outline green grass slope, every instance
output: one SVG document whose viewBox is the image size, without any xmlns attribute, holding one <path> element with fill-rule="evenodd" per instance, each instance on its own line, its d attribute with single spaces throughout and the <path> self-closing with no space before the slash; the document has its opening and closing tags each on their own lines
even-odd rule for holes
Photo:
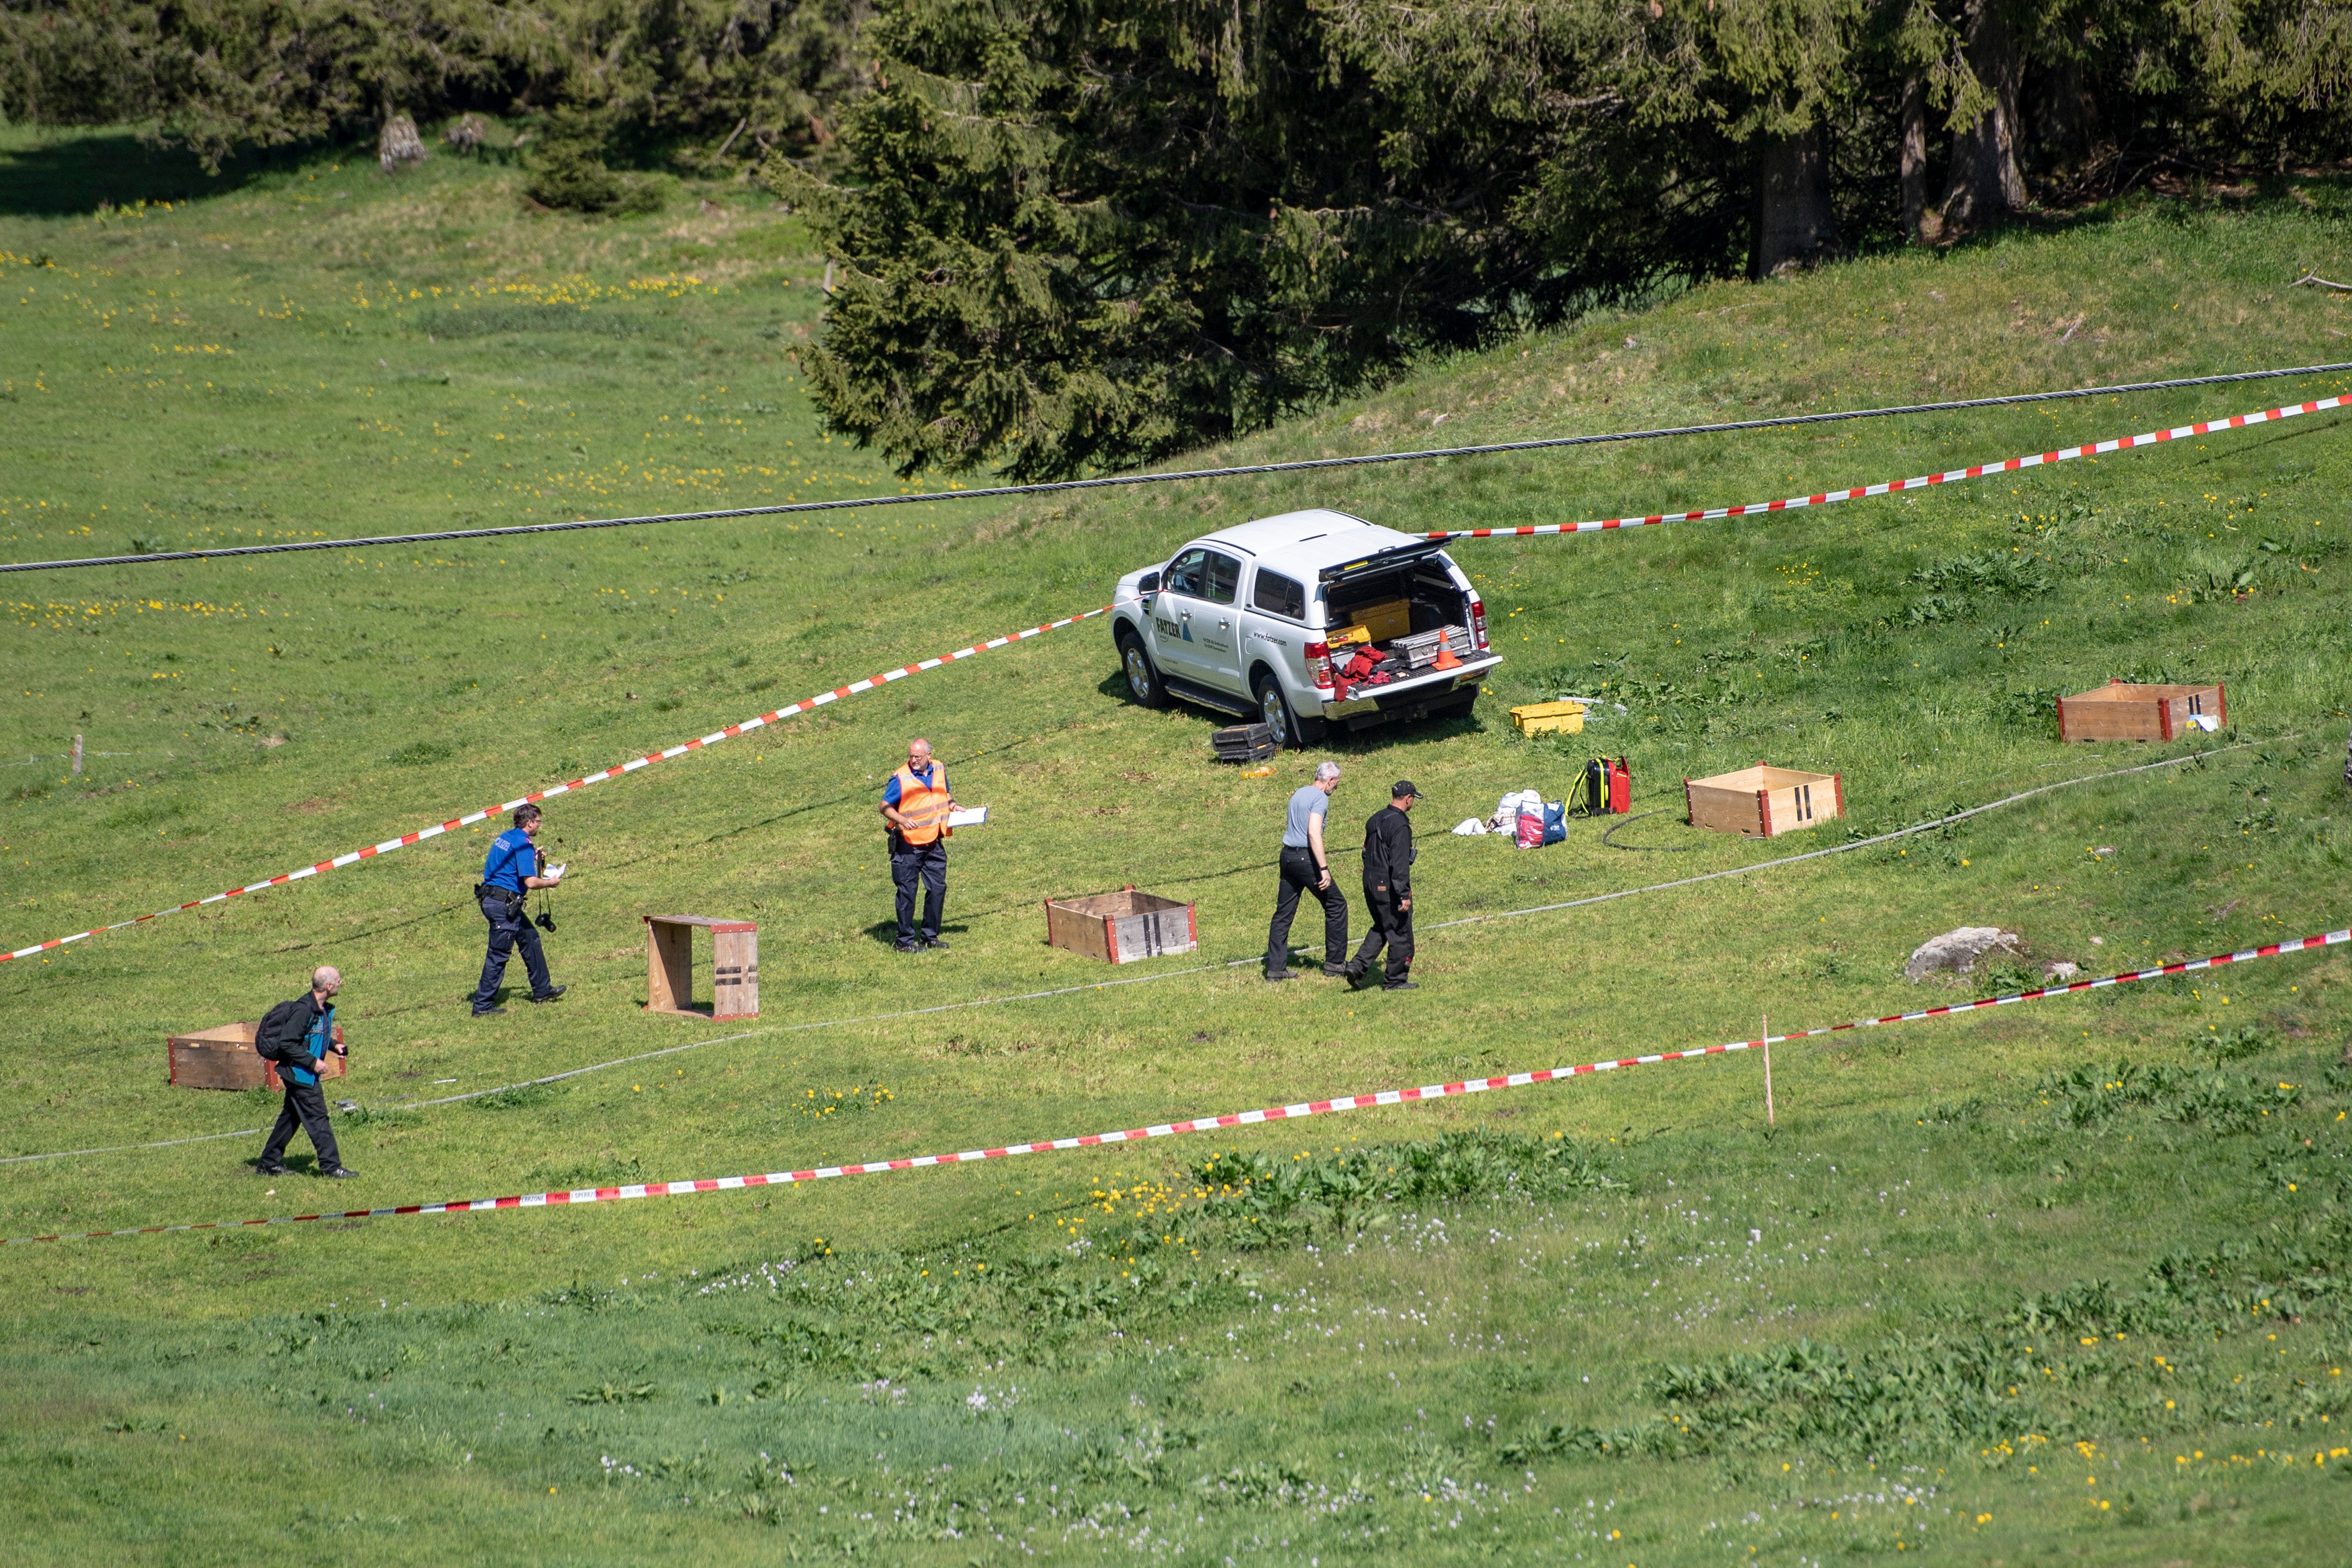
<svg viewBox="0 0 2352 1568">
<path fill-rule="evenodd" d="M 719 1560 L 1807 1563 L 1833 1552 L 2131 1563 L 2319 1559 L 2346 1524 L 2347 958 L 2336 951 L 1777 1049 L 1771 1129 L 1754 1056 L 1720 1057 L 1339 1119 L 852 1181 L 582 1208 L 219 1231 L 0 1249 L 0 1542 L 13 1559 L 211 1563 L 284 1551 L 351 1562 Z M 1958 999 L 2064 959 L 2094 973 L 2343 925 L 2347 508 L 2339 415 L 1991 480 L 1766 519 L 1462 547 L 1508 659 L 1473 721 L 1336 742 L 1342 842 L 1394 775 L 1421 782 L 1422 990 L 1399 997 L 1255 980 L 1280 804 L 1313 756 L 1255 781 L 1207 761 L 1208 715 L 1129 706 L 1100 621 L 1050 633 L 561 798 L 546 833 L 577 877 L 554 898 L 560 1005 L 472 1021 L 478 830 L 0 966 L 5 1121 L 0 1163 L 0 1234 L 15 1237 L 901 1158 L 1370 1089 L 1679 1048 Z M 309 865 L 914 660 L 1102 604 L 1114 577 L 1222 521 L 1318 503 L 1403 528 L 1502 526 L 1752 500 L 1910 475 L 2344 390 L 2337 374 L 2291 383 L 998 506 L 980 503 L 6 577 L 0 842 L 10 948 Z M 16 560 L 897 492 L 885 466 L 824 436 L 798 373 L 824 271 L 793 218 L 742 185 L 685 189 L 664 215 L 593 223 L 526 210 L 512 169 L 441 158 L 397 182 L 330 156 L 202 176 L 113 137 L 7 135 L 0 215 L 0 546 Z M 2342 265 L 2352 191 L 2315 179 L 2227 205 L 2146 202 L 1938 255 L 1871 258 L 1766 286 L 1723 284 L 1449 365 L 1202 459 L 1317 456 L 2347 358 L 2352 306 L 2290 281 Z M 249 1174 L 267 1100 L 165 1087 L 164 1034 L 256 1016 L 323 961 L 346 973 L 348 1184 Z M 915 731 L 995 819 L 954 841 L 947 953 L 897 956 L 874 800 Z M 750 1027 L 645 1016 L 640 914 L 669 910 L 759 920 L 763 1015 Z M 1766 847 L 1682 826 L 1678 781 L 1759 760 L 1843 773 L 1851 818 Z M 2226 680 L 2231 726 L 2172 747 L 2061 747 L 2049 699 L 2114 676 Z M 1443 830 L 1606 749 L 1632 758 L 1642 822 L 1531 854 Z M 1041 900 L 1132 883 L 1197 902 L 1203 954 L 1110 972 L 1042 943 Z M 1902 844 L 1562 911 L 1512 913 L 1729 868 L 2192 750 L 2183 766 L 2066 788 Z M 1989 980 L 1904 982 L 1914 945 L 1964 922 L 2020 931 L 2026 952 Z M 1509 703 L 1592 689 L 1619 703 L 1579 742 L 1515 737 Z M 419 1102 L 603 1063 L 562 1082 L 448 1106 Z"/>
</svg>

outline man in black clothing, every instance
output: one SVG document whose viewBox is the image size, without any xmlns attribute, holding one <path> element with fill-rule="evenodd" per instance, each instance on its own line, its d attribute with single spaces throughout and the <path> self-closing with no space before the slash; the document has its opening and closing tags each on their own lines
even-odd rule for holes
<svg viewBox="0 0 2352 1568">
<path fill-rule="evenodd" d="M 323 965 L 314 971 L 310 991 L 282 1013 L 275 1007 L 261 1027 L 274 1038 L 257 1038 L 257 1046 L 268 1045 L 285 1089 L 284 1105 L 255 1169 L 264 1176 L 287 1174 L 282 1156 L 297 1127 L 308 1134 L 316 1152 L 319 1175 L 345 1180 L 355 1174 L 341 1164 L 320 1080 L 323 1058 L 331 1050 L 341 1055 L 342 1047 L 334 1042 L 334 999 L 342 983 L 338 969 Z"/>
<path fill-rule="evenodd" d="M 1407 779 L 1393 784 L 1391 803 L 1367 821 L 1362 862 L 1363 886 L 1371 914 L 1371 929 L 1346 970 L 1352 987 L 1361 985 L 1385 945 L 1387 955 L 1382 990 L 1396 991 L 1418 988 L 1407 976 L 1414 952 L 1412 916 L 1411 868 L 1416 857 L 1408 814 L 1419 799 L 1417 787 Z"/>
</svg>

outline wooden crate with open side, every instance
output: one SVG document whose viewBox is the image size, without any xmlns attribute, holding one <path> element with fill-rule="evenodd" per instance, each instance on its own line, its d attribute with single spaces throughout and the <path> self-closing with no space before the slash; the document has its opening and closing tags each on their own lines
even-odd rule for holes
<svg viewBox="0 0 2352 1568">
<path fill-rule="evenodd" d="M 1844 816 L 1841 776 L 1775 767 L 1759 763 L 1757 766 L 1697 780 L 1685 779 L 1687 819 L 1692 826 L 1754 837 L 1770 837 Z"/>
<path fill-rule="evenodd" d="M 2192 729 L 2210 727 L 2198 721 L 2210 719 L 2211 729 L 2227 722 L 2226 695 L 2222 685 L 2173 685 L 2133 684 L 2112 679 L 2104 687 L 2062 698 L 2057 704 L 2062 741 L 2068 742 L 2115 740 L 2170 741 Z"/>
<path fill-rule="evenodd" d="M 167 1080 L 172 1086 L 239 1090 L 265 1087 L 275 1092 L 284 1088 L 274 1063 L 266 1061 L 253 1049 L 258 1022 L 243 1022 L 167 1037 Z M 330 1052 L 319 1068 L 321 1079 L 345 1076 L 348 1058 Z M 336 1044 L 343 1043 L 343 1030 L 339 1024 L 333 1028 Z"/>
<path fill-rule="evenodd" d="M 1193 905 L 1139 891 L 1131 885 L 1115 892 L 1045 901 L 1048 944 L 1120 963 L 1155 956 L 1193 952 L 1197 946 L 1197 927 Z"/>
<path fill-rule="evenodd" d="M 693 931 L 699 927 L 711 932 L 713 968 L 712 1005 L 709 1016 L 715 1021 L 755 1017 L 759 1013 L 757 923 L 697 915 L 642 915 L 647 931 L 647 1012 L 701 1017 L 702 1010 L 693 1004 Z"/>
</svg>

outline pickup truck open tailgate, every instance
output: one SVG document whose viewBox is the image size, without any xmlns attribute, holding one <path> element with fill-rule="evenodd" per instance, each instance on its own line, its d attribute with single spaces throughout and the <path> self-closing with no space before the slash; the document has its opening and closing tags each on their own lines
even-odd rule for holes
<svg viewBox="0 0 2352 1568">
<path fill-rule="evenodd" d="M 1328 719 L 1344 720 L 1351 716 L 1419 706 L 1464 686 L 1478 686 L 1486 674 L 1502 662 L 1500 656 L 1488 652 L 1463 661 L 1458 668 L 1443 670 L 1433 669 L 1376 687 L 1356 687 L 1345 701 L 1326 700 L 1321 705 L 1323 714 Z"/>
</svg>

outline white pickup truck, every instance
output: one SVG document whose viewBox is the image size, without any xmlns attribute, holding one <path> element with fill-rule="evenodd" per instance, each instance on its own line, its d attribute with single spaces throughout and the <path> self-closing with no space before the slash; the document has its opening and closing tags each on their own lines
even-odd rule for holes
<svg viewBox="0 0 2352 1568">
<path fill-rule="evenodd" d="M 1315 509 L 1255 521 L 1192 541 L 1164 563 L 1132 572 L 1118 581 L 1112 630 L 1128 689 L 1139 705 L 1158 709 L 1175 698 L 1264 721 L 1285 746 L 1304 746 L 1320 741 L 1331 724 L 1359 730 L 1389 721 L 1469 713 L 1485 676 L 1502 661 L 1490 650 L 1484 605 L 1469 581 L 1436 542 L 1399 532 L 1338 511 Z M 1445 642 L 1454 664 L 1408 668 L 1401 638 L 1459 627 Z M 1378 623 L 1379 639 L 1332 647 L 1329 635 L 1360 625 L 1359 616 Z M 1388 666 L 1378 674 L 1349 679 L 1346 662 L 1365 647 Z M 1419 637 L 1425 654 L 1435 640 Z"/>
</svg>

